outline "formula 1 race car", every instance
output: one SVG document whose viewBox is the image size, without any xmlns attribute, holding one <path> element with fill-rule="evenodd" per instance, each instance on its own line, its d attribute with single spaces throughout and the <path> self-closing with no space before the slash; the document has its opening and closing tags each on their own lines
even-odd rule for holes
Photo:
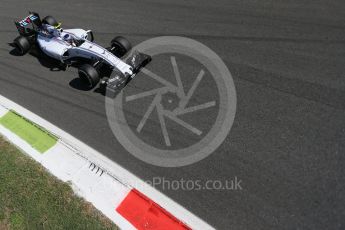
<svg viewBox="0 0 345 230">
<path fill-rule="evenodd" d="M 131 50 L 131 44 L 126 38 L 119 36 L 114 38 L 111 42 L 111 47 L 105 48 L 93 43 L 94 37 L 91 30 L 77 29 L 62 29 L 60 24 L 51 16 L 47 16 L 41 20 L 38 13 L 30 12 L 30 15 L 20 21 L 14 21 L 20 35 L 14 40 L 13 44 L 20 55 L 26 54 L 33 47 L 37 47 L 46 55 L 57 60 L 66 67 L 73 65 L 77 67 L 80 79 L 85 82 L 90 89 L 94 88 L 100 81 L 101 75 L 103 78 L 99 88 L 106 90 L 108 96 L 114 96 L 129 83 L 129 82 L 139 71 L 143 67 L 151 61 L 151 56 L 136 51 L 129 57 L 124 60 L 121 59 Z M 110 73 L 107 76 L 104 72 Z"/>
</svg>

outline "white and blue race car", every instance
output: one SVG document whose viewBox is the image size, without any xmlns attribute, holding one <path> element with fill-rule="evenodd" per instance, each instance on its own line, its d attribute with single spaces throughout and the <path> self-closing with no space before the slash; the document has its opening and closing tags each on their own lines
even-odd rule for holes
<svg viewBox="0 0 345 230">
<path fill-rule="evenodd" d="M 95 87 L 100 81 L 101 76 L 104 76 L 103 72 L 110 72 L 109 76 L 101 81 L 101 88 L 106 89 L 110 96 L 116 95 L 120 90 L 124 88 L 140 69 L 151 61 L 151 56 L 142 53 L 136 52 L 125 60 L 121 60 L 131 49 L 131 45 L 129 41 L 123 37 L 119 36 L 114 38 L 111 42 L 111 46 L 106 49 L 92 42 L 94 38 L 91 30 L 77 29 L 62 29 L 60 24 L 51 16 L 47 16 L 41 20 L 37 13 L 30 12 L 30 15 L 20 21 L 14 21 L 20 35 L 14 40 L 13 44 L 20 55 L 24 55 L 34 47 L 39 48 L 43 53 L 52 58 L 57 60 L 66 66 L 77 66 L 79 77 L 87 84 L 90 89 Z"/>
</svg>

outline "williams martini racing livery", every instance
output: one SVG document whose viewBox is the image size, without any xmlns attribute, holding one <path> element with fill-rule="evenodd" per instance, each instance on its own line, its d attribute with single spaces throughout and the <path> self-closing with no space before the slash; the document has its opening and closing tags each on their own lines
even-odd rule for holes
<svg viewBox="0 0 345 230">
<path fill-rule="evenodd" d="M 52 58 L 58 60 L 65 68 L 72 65 L 78 67 L 78 73 L 80 78 L 87 84 L 90 89 L 95 87 L 101 80 L 100 88 L 108 91 L 106 95 L 114 96 L 127 85 L 130 80 L 138 73 L 140 69 L 151 61 L 151 56 L 136 51 L 129 57 L 124 60 L 121 59 L 131 50 L 131 45 L 129 41 L 123 37 L 119 36 L 114 38 L 111 42 L 111 47 L 105 48 L 93 43 L 94 37 L 91 30 L 77 29 L 62 29 L 60 24 L 51 16 L 47 16 L 41 20 L 38 13 L 30 12 L 30 15 L 20 21 L 14 21 L 20 35 L 14 40 L 13 44 L 21 55 L 27 54 L 33 46 L 39 48 L 43 53 Z"/>
</svg>

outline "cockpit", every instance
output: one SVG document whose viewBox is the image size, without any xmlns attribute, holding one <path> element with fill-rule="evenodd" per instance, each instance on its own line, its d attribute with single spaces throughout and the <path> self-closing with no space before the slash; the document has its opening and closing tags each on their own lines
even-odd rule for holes
<svg viewBox="0 0 345 230">
<path fill-rule="evenodd" d="M 43 36 L 50 38 L 50 39 L 54 37 L 59 38 L 63 41 L 67 43 L 69 45 L 78 47 L 85 42 L 84 41 L 84 40 L 79 38 L 72 34 L 67 32 L 64 32 L 63 29 L 58 29 L 52 26 L 43 24 L 45 25 L 42 26 L 42 30 L 40 31 Z"/>
<path fill-rule="evenodd" d="M 84 40 L 83 39 L 79 39 L 72 35 L 68 33 L 64 33 L 63 31 L 62 39 L 67 43 L 72 46 L 80 47 L 79 46 L 84 43 Z"/>
</svg>

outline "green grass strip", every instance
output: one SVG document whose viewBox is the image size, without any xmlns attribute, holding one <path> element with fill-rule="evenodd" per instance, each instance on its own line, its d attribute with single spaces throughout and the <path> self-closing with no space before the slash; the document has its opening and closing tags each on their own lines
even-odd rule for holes
<svg viewBox="0 0 345 230">
<path fill-rule="evenodd" d="M 46 130 L 39 126 L 35 124 L 18 114 L 13 111 L 10 111 L 0 118 L 0 124 L 2 125 L 11 131 L 31 145 L 35 149 L 41 153 L 45 152 L 56 144 L 57 138 Z"/>
<path fill-rule="evenodd" d="M 21 152 L 6 141 L 0 135 L 0 230 L 65 230 L 117 230 L 118 228 L 109 220 L 98 211 L 89 203 L 75 195 L 71 187 L 66 183 L 60 181 L 51 175 L 39 164 Z"/>
</svg>

